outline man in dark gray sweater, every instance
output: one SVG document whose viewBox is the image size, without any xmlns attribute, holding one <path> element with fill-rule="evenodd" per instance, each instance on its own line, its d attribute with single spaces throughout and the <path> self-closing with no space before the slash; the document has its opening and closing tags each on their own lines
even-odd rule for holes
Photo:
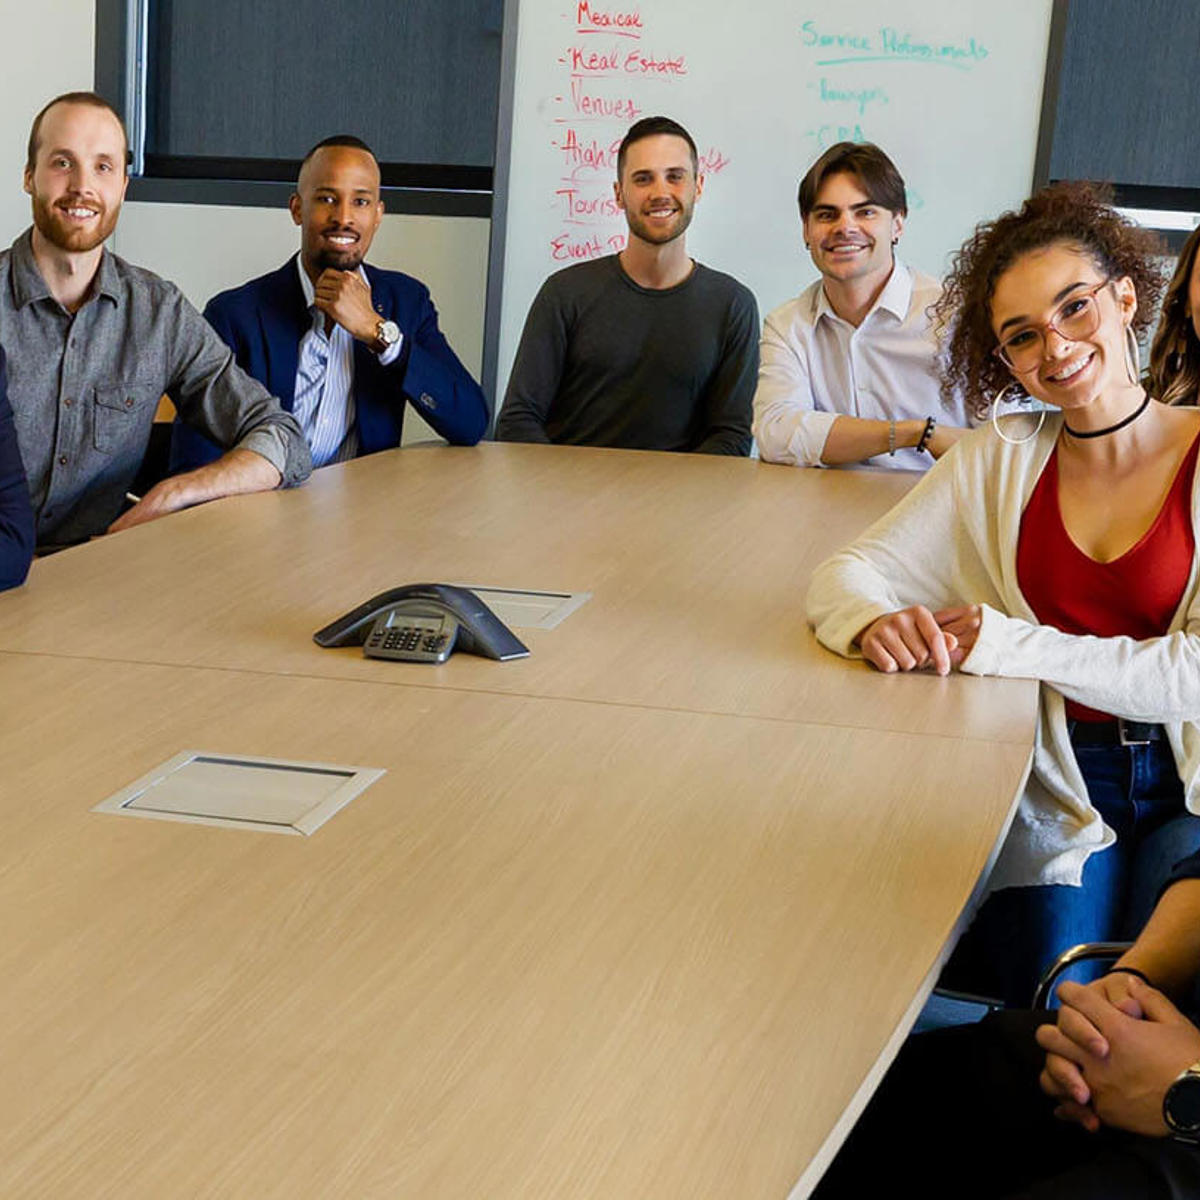
<svg viewBox="0 0 1200 1200">
<path fill-rule="evenodd" d="M 618 153 L 615 195 L 629 226 L 628 242 L 621 253 L 568 267 L 546 280 L 529 312 L 495 432 L 501 440 L 747 455 L 751 444 L 751 406 L 758 365 L 759 321 L 753 294 L 733 278 L 695 262 L 687 256 L 685 233 L 703 186 L 695 144 L 685 129 L 665 116 L 639 120 L 626 134 Z"/>
</svg>

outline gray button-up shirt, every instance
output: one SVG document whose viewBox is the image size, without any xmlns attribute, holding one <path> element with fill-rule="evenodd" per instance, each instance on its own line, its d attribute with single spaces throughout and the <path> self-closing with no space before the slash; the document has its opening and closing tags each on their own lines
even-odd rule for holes
<svg viewBox="0 0 1200 1200">
<path fill-rule="evenodd" d="M 38 546 L 70 544 L 103 532 L 119 513 L 125 495 L 143 460 L 159 398 L 169 392 L 183 420 L 194 425 L 225 449 L 240 448 L 258 452 L 279 470 L 285 487 L 302 482 L 312 470 L 308 447 L 297 423 L 261 385 L 237 366 L 228 347 L 174 285 L 104 250 L 90 297 L 73 315 L 53 298 L 33 258 L 31 231 L 26 231 L 0 258 L 0 343 L 7 354 L 10 399 L 36 517 Z"/>
</svg>

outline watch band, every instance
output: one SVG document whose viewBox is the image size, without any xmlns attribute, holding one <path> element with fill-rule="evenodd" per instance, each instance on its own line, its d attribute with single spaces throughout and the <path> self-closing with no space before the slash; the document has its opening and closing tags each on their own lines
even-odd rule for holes
<svg viewBox="0 0 1200 1200">
<path fill-rule="evenodd" d="M 401 339 L 401 331 L 395 322 L 381 318 L 376 325 L 375 340 L 376 352 L 382 354 Z"/>
</svg>

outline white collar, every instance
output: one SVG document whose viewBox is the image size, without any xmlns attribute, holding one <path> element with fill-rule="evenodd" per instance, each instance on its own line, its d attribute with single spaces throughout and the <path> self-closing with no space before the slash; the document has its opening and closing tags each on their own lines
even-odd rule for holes
<svg viewBox="0 0 1200 1200">
<path fill-rule="evenodd" d="M 914 288 L 914 282 L 911 270 L 897 258 L 888 280 L 871 308 L 864 317 L 862 324 L 877 310 L 884 309 L 902 322 L 907 318 Z M 821 279 L 818 283 L 814 315 L 814 325 L 824 315 L 840 320 L 829 301 Z"/>
</svg>

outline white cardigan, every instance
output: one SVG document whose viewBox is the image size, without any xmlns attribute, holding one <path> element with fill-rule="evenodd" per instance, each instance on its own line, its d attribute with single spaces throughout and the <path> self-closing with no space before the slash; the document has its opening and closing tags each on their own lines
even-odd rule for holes
<svg viewBox="0 0 1200 1200">
<path fill-rule="evenodd" d="M 963 604 L 982 604 L 982 623 L 975 646 L 960 667 L 965 673 L 1039 679 L 1040 711 L 1032 769 L 1009 835 L 989 882 L 989 888 L 1038 884 L 1080 884 L 1085 859 L 1116 840 L 1091 803 L 1069 741 L 1063 697 L 1126 718 L 1165 724 L 1190 811 L 1200 812 L 1200 598 L 1196 555 L 1182 601 L 1165 636 L 1148 640 L 1069 635 L 1039 623 L 1017 585 L 1016 557 L 1020 520 L 1031 493 L 1055 445 L 1063 418 L 1053 413 L 1037 436 L 1022 445 L 1005 444 L 988 425 L 960 440 L 895 508 L 816 570 L 807 595 L 807 613 L 821 643 L 843 656 L 859 655 L 851 640 L 878 616 L 919 603 L 936 609 Z M 1192 495 L 1193 530 L 1200 528 L 1200 469 Z"/>
</svg>

